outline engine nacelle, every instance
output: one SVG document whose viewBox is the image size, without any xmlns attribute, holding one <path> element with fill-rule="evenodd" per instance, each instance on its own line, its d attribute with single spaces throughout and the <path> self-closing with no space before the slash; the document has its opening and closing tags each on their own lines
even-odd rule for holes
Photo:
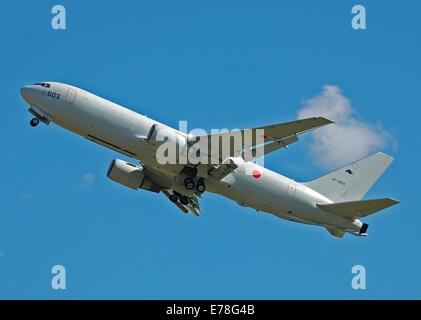
<svg viewBox="0 0 421 320">
<path fill-rule="evenodd" d="M 155 183 L 145 176 L 144 169 L 138 166 L 128 162 L 118 159 L 114 159 L 110 165 L 107 173 L 107 177 L 115 182 L 135 190 L 139 189 L 143 189 L 154 192 L 160 192 L 160 186 Z"/>
</svg>

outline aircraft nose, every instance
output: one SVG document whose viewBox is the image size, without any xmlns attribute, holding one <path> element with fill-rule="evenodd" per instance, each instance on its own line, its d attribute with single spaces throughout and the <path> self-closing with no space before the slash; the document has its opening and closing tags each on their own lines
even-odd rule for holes
<svg viewBox="0 0 421 320">
<path fill-rule="evenodd" d="M 30 95 L 30 90 L 31 92 L 30 86 L 23 86 L 20 90 L 21 96 L 26 100 Z"/>
<path fill-rule="evenodd" d="M 35 103 L 36 97 L 37 96 L 36 92 L 36 88 L 35 88 L 31 85 L 28 85 L 21 87 L 20 92 L 21 95 L 26 102 L 31 105 L 31 104 Z"/>
</svg>

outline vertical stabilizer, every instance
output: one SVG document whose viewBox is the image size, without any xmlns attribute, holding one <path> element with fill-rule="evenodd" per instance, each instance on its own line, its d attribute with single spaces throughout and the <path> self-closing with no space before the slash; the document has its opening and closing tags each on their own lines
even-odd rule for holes
<svg viewBox="0 0 421 320">
<path fill-rule="evenodd" d="M 393 161 L 393 157 L 380 152 L 379 152 L 352 163 L 340 169 L 309 182 L 304 184 L 335 202 L 353 201 L 362 199 L 363 197 Z"/>
</svg>

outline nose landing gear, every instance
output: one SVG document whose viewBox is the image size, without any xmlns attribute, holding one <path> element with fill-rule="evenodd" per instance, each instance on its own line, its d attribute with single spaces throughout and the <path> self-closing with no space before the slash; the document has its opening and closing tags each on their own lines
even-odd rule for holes
<svg viewBox="0 0 421 320">
<path fill-rule="evenodd" d="M 33 127 L 39 126 L 38 125 L 40 122 L 41 121 L 37 118 L 33 118 L 30 122 L 30 125 Z"/>
</svg>

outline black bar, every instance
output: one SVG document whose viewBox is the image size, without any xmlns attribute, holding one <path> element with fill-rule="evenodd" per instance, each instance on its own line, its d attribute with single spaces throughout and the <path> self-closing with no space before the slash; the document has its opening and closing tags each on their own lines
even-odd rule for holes
<svg viewBox="0 0 421 320">
<path fill-rule="evenodd" d="M 407 313 L 419 310 L 421 305 L 420 301 L 392 300 L 385 301 L 377 300 L 366 300 L 362 301 L 346 300 L 321 301 L 307 300 L 302 301 L 294 300 L 279 301 L 275 300 L 148 300 L 41 300 L 37 301 L 31 300 L 20 301 L 11 300 L 7 301 L 0 301 L 0 307 L 3 313 L 10 311 L 15 317 L 26 312 L 32 315 L 41 310 L 43 315 L 47 314 L 57 319 L 64 317 L 78 320 L 82 317 L 93 315 L 96 319 L 99 314 L 103 314 L 108 318 L 113 315 L 119 319 L 125 314 L 131 315 L 130 319 L 262 319 L 287 319 L 299 317 L 329 317 L 356 316 L 369 312 L 371 308 L 376 312 L 387 313 L 389 317 L 401 317 L 403 311 Z"/>
</svg>

